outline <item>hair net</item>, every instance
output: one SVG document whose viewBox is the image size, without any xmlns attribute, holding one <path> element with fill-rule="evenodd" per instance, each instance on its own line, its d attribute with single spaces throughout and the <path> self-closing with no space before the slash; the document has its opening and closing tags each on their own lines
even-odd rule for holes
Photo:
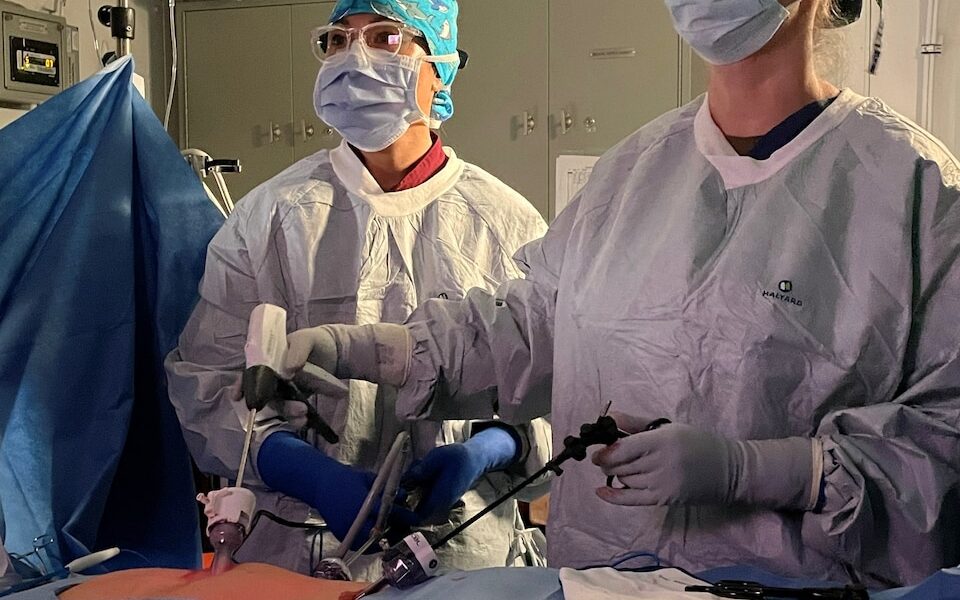
<svg viewBox="0 0 960 600">
<path fill-rule="evenodd" d="M 366 13 L 378 14 L 417 29 L 422 32 L 427 41 L 432 55 L 436 56 L 457 53 L 457 27 L 458 5 L 457 0 L 338 0 L 329 20 L 333 23 L 353 14 Z M 431 116 L 441 121 L 449 119 L 453 113 L 453 104 L 449 89 L 458 71 L 458 63 L 435 63 L 434 65 L 445 88 L 437 93 L 434 99 Z"/>
</svg>

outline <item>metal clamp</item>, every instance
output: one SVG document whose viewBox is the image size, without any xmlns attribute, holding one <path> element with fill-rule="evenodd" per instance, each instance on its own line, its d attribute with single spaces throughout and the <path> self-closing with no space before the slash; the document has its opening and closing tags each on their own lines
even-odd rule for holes
<svg viewBox="0 0 960 600">
<path fill-rule="evenodd" d="M 112 37 L 118 41 L 115 56 L 119 58 L 130 54 L 130 42 L 135 36 L 135 10 L 129 6 L 129 0 L 118 0 L 118 6 L 103 5 L 98 9 L 97 17 L 101 24 L 110 27 Z"/>
</svg>

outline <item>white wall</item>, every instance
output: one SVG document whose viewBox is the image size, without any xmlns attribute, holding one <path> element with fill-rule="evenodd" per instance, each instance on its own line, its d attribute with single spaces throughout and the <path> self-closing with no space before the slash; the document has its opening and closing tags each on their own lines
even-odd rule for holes
<svg viewBox="0 0 960 600">
<path fill-rule="evenodd" d="M 865 8 L 869 6 L 869 19 L 863 19 L 846 30 L 848 51 L 846 80 L 842 83 L 863 95 L 877 96 L 911 120 L 918 120 L 920 112 L 921 61 L 920 48 L 923 34 L 927 0 L 895 0 L 884 4 L 885 24 L 882 51 L 878 72 L 873 76 L 869 75 L 868 68 L 874 34 L 879 20 L 879 10 L 873 0 L 864 0 Z M 931 132 L 940 139 L 956 154 L 960 155 L 960 0 L 940 0 L 939 29 L 944 43 L 944 53 L 935 59 L 934 110 Z"/>
<path fill-rule="evenodd" d="M 131 0 L 131 5 L 135 10 L 136 25 L 135 38 L 131 44 L 138 72 L 145 80 L 145 95 L 158 114 L 163 104 L 165 59 L 163 55 L 164 24 L 167 3 L 161 0 Z M 98 22 L 94 13 L 94 26 L 90 24 L 87 0 L 67 0 L 62 12 L 69 25 L 78 27 L 80 39 L 80 79 L 88 77 L 100 69 L 101 64 L 94 49 L 93 41 L 94 29 L 99 40 L 102 54 L 115 48 L 115 41 L 110 37 L 109 29 Z M 12 0 L 32 10 L 44 11 L 53 8 L 53 0 Z M 24 111 L 0 108 L 0 128 L 22 115 Z M 112 0 L 89 0 L 95 13 L 98 8 Z"/>
<path fill-rule="evenodd" d="M 940 0 L 939 31 L 942 38 L 944 49 L 943 54 L 936 59 L 935 67 L 934 90 L 933 132 L 952 150 L 955 155 L 960 156 L 960 0 Z"/>
<path fill-rule="evenodd" d="M 923 0 L 895 0 L 884 4 L 885 25 L 882 52 L 877 74 L 870 79 L 870 94 L 882 98 L 886 103 L 911 120 L 917 120 L 918 108 L 918 92 L 920 65 L 921 17 L 924 5 Z M 879 20 L 879 10 L 873 0 L 866 0 L 863 5 L 871 5 L 871 20 L 869 33 L 870 43 L 868 54 L 872 53 L 872 39 Z"/>
</svg>

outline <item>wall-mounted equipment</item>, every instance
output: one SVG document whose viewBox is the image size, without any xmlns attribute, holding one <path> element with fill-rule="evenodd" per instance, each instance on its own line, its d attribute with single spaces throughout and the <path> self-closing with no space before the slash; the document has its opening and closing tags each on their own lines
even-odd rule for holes
<svg viewBox="0 0 960 600">
<path fill-rule="evenodd" d="M 15 3 L 0 0 L 0 58 L 3 75 L 0 91 L 0 105 L 17 108 L 29 107 L 40 103 L 77 82 L 79 78 L 79 41 L 77 28 L 68 25 L 63 17 L 30 10 Z"/>
</svg>

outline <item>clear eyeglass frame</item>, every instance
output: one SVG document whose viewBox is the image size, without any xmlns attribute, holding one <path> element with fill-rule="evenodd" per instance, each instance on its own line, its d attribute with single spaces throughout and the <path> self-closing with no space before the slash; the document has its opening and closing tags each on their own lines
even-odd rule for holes
<svg viewBox="0 0 960 600">
<path fill-rule="evenodd" d="M 389 21 L 381 21 L 368 24 L 359 28 L 350 28 L 334 24 L 317 27 L 311 33 L 311 48 L 315 57 L 322 63 L 332 61 L 347 55 L 353 44 L 359 41 L 371 57 L 389 59 L 396 56 L 413 44 L 415 38 L 423 37 L 422 33 L 416 29 Z"/>
</svg>

